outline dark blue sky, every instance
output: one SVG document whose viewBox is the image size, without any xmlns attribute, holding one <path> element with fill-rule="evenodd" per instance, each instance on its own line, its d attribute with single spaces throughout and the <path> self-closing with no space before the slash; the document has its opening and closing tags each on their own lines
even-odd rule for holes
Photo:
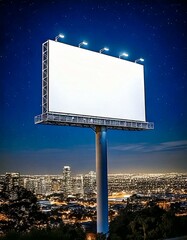
<svg viewBox="0 0 187 240">
<path fill-rule="evenodd" d="M 118 53 L 125 50 L 129 53 L 129 60 L 133 61 L 140 57 L 144 57 L 146 94 L 147 120 L 155 122 L 155 130 L 138 132 L 118 131 L 108 131 L 108 154 L 109 172 L 156 172 L 187 171 L 187 77 L 186 73 L 187 65 L 187 5 L 183 0 L 169 1 L 128 1 L 66 0 L 57 1 L 57 0 L 46 1 L 0 0 L 0 23 L 1 27 L 0 44 L 0 59 L 1 65 L 0 88 L 0 174 L 9 171 L 19 171 L 23 173 L 61 173 L 64 165 L 70 165 L 75 173 L 84 172 L 95 169 L 95 133 L 90 129 L 65 127 L 34 125 L 34 116 L 41 113 L 41 44 L 48 39 L 52 39 L 61 32 L 67 37 L 63 41 L 71 45 L 76 45 L 86 39 L 89 43 L 88 49 L 96 51 L 106 45 L 110 48 L 109 55 L 118 57 Z"/>
</svg>

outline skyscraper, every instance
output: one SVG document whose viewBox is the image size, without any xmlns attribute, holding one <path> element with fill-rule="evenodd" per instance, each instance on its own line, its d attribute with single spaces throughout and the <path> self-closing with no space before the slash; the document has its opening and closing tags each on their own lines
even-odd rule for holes
<svg viewBox="0 0 187 240">
<path fill-rule="evenodd" d="M 20 186 L 20 173 L 6 173 L 5 176 L 5 187 L 6 191 L 10 191 L 16 186 Z"/>
<path fill-rule="evenodd" d="M 84 189 L 83 186 L 84 188 L 83 181 L 83 174 L 77 174 L 76 177 L 73 178 L 74 182 L 73 187 L 73 192 L 81 197 L 83 197 L 84 193 Z"/>
<path fill-rule="evenodd" d="M 92 171 L 91 171 L 87 174 L 85 174 L 84 179 L 84 194 L 87 195 L 91 195 L 96 193 L 96 172 Z"/>
<path fill-rule="evenodd" d="M 63 171 L 63 181 L 62 188 L 64 189 L 62 189 L 64 193 L 64 196 L 67 197 L 72 193 L 72 187 L 71 174 L 71 170 L 70 166 L 64 166 Z"/>
</svg>

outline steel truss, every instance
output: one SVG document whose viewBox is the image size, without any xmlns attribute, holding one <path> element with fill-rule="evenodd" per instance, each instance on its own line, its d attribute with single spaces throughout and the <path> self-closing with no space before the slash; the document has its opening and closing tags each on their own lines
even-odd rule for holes
<svg viewBox="0 0 187 240">
<path fill-rule="evenodd" d="M 59 114 L 47 112 L 42 114 L 35 117 L 35 124 L 42 124 L 70 126 L 85 127 L 89 127 L 93 128 L 95 126 L 104 126 L 108 128 L 106 129 L 111 129 L 130 130 L 147 130 L 154 129 L 154 123 L 150 122 L 133 121 L 129 120 L 119 120 L 111 119 L 99 118 L 88 116 L 80 116 L 68 114 Z"/>
<path fill-rule="evenodd" d="M 49 72 L 49 63 L 48 59 L 49 53 L 49 45 L 48 41 L 42 44 L 42 113 L 44 113 L 48 112 L 48 88 Z"/>
</svg>

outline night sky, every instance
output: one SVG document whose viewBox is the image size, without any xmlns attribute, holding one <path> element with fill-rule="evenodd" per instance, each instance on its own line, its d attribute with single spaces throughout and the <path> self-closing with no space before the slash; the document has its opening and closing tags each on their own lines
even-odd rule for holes
<svg viewBox="0 0 187 240">
<path fill-rule="evenodd" d="M 63 42 L 76 46 L 83 40 L 88 41 L 87 49 L 97 51 L 105 46 L 110 48 L 109 55 L 118 57 L 119 52 L 125 51 L 129 53 L 129 60 L 133 61 L 140 57 L 145 58 L 146 113 L 147 121 L 155 122 L 155 129 L 150 131 L 130 132 L 126 131 L 108 130 L 108 165 L 110 173 L 172 172 L 187 172 L 187 44 L 187 3 L 181 0 L 159 1 L 124 0 L 119 1 L 77 0 L 46 1 L 0 0 L 0 24 L 1 28 L 0 41 L 0 137 L 0 174 L 10 171 L 18 171 L 22 174 L 61 174 L 64 165 L 71 166 L 73 173 L 84 173 L 95 169 L 95 132 L 90 128 L 63 127 L 40 125 L 34 125 L 34 116 L 41 114 L 41 47 L 42 43 L 49 39 L 54 39 L 60 32 L 65 35 Z"/>
</svg>

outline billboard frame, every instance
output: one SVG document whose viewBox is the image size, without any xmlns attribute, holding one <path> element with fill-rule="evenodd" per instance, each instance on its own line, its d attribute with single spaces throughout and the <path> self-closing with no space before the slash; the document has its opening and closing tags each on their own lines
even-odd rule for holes
<svg viewBox="0 0 187 240">
<path fill-rule="evenodd" d="M 132 131 L 137 130 L 135 131 L 145 130 L 149 130 L 154 129 L 154 123 L 152 122 L 148 122 L 132 121 L 128 120 L 112 119 L 101 118 L 84 116 L 82 115 L 59 114 L 49 112 L 47 112 L 40 115 L 36 116 L 35 117 L 35 124 L 45 124 L 49 125 L 68 126 L 72 126 L 81 127 L 92 128 L 95 126 L 104 126 L 108 128 L 106 129 L 127 130 Z"/>
<path fill-rule="evenodd" d="M 104 126 L 109 129 L 128 130 L 147 130 L 154 129 L 154 123 L 150 122 L 121 119 L 110 118 L 104 117 L 100 117 L 84 115 L 52 112 L 49 111 L 49 41 L 47 41 L 42 44 L 42 114 L 35 117 L 35 124 L 40 124 L 57 125 L 66 126 L 89 127 L 93 128 L 96 126 Z"/>
<path fill-rule="evenodd" d="M 109 231 L 108 216 L 108 198 L 107 175 L 107 129 L 126 130 L 132 131 L 149 130 L 154 129 L 154 123 L 150 122 L 125 119 L 110 118 L 84 115 L 76 114 L 60 113 L 54 112 L 49 111 L 49 41 L 47 41 L 42 44 L 42 114 L 35 117 L 35 124 L 44 124 L 62 126 L 67 126 L 88 127 L 94 129 L 96 137 L 96 164 L 97 186 L 98 191 L 97 198 L 97 233 L 102 233 L 107 236 Z"/>
</svg>

